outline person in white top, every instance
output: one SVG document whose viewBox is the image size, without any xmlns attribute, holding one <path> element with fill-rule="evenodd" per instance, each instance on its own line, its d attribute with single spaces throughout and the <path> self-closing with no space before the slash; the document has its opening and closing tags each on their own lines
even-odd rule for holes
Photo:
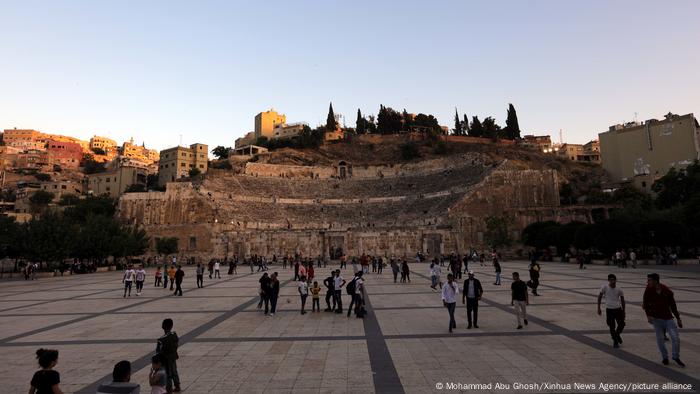
<svg viewBox="0 0 700 394">
<path fill-rule="evenodd" d="M 140 265 L 136 271 L 135 273 L 136 287 L 136 296 L 140 296 L 143 288 L 143 284 L 145 280 L 146 276 L 146 272 L 142 265 Z"/>
<path fill-rule="evenodd" d="M 219 280 L 221 278 L 220 273 L 220 263 L 217 259 L 214 264 L 214 277 L 217 278 L 218 276 Z"/>
<path fill-rule="evenodd" d="M 308 284 L 305 276 L 301 276 L 300 280 L 298 284 L 298 291 L 300 295 L 301 301 L 301 313 L 302 315 L 306 314 L 305 307 L 306 300 L 308 295 Z"/>
<path fill-rule="evenodd" d="M 605 297 L 606 311 L 606 322 L 609 327 L 613 342 L 613 347 L 617 349 L 622 342 L 621 333 L 625 326 L 625 305 L 624 294 L 621 288 L 616 285 L 616 276 L 613 274 L 608 274 L 608 283 L 602 286 L 598 296 L 597 309 L 598 316 L 602 314 L 601 307 L 602 298 Z"/>
<path fill-rule="evenodd" d="M 127 294 L 127 289 L 128 291 L 129 298 L 130 296 L 133 281 L 134 281 L 136 274 L 134 270 L 131 265 L 128 265 L 123 278 L 123 282 L 125 285 L 124 290 L 124 294 L 123 298 L 126 298 Z"/>
<path fill-rule="evenodd" d="M 457 296 L 459 293 L 459 288 L 458 284 L 454 281 L 454 277 L 452 273 L 449 273 L 447 276 L 448 281 L 442 288 L 442 298 L 443 304 L 448 310 L 449 315 L 450 319 L 449 328 L 449 332 L 452 333 L 454 328 L 456 328 L 456 322 L 454 316 L 455 309 L 457 300 Z"/>
</svg>

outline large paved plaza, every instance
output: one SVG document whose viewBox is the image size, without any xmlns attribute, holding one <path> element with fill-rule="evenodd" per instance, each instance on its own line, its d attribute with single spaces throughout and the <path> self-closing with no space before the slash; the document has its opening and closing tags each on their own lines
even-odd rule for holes
<svg viewBox="0 0 700 394">
<path fill-rule="evenodd" d="M 150 279 L 142 296 L 122 299 L 121 274 L 115 272 L 39 280 L 34 282 L 0 281 L 0 393 L 24 393 L 36 367 L 34 352 L 39 346 L 58 349 L 63 392 L 94 391 L 95 383 L 106 379 L 117 361 L 132 360 L 136 368 L 132 380 L 141 384 L 142 392 L 149 392 L 147 376 L 162 318 L 173 317 L 176 331 L 180 335 L 180 360 L 177 361 L 183 390 L 188 393 L 270 392 L 388 392 L 424 393 L 447 391 L 450 383 L 493 385 L 483 392 L 508 392 L 497 388 L 496 384 L 510 384 L 511 392 L 580 392 L 573 383 L 595 384 L 590 392 L 602 392 L 600 384 L 662 384 L 674 382 L 700 387 L 700 271 L 697 266 L 653 267 L 621 270 L 613 267 L 593 266 L 579 271 L 573 264 L 542 263 L 541 297 L 530 297 L 529 326 L 516 331 L 516 320 L 510 307 L 510 272 L 518 270 L 526 276 L 527 262 L 503 263 L 503 286 L 495 286 L 492 267 L 473 266 L 486 291 L 479 310 L 479 329 L 466 330 L 466 308 L 459 306 L 456 333 L 448 333 L 448 317 L 439 296 L 428 287 L 427 265 L 412 264 L 411 284 L 394 284 L 390 269 L 385 269 L 383 275 L 367 274 L 368 316 L 364 319 L 322 312 L 300 316 L 296 283 L 291 281 L 292 270 L 272 267 L 281 273 L 282 285 L 278 315 L 267 318 L 256 308 L 259 273 L 251 274 L 248 267 L 239 267 L 239 274 L 210 280 L 205 276 L 205 288 L 196 289 L 193 268 L 186 268 L 184 297 L 172 297 L 168 291 L 154 287 Z M 685 327 L 681 330 L 681 357 L 689 367 L 662 366 L 651 327 L 640 307 L 647 274 L 652 269 L 674 290 Z M 609 272 L 614 272 L 627 297 L 627 324 L 621 349 L 613 349 L 604 318 L 596 314 L 596 297 Z M 544 383 L 573 385 L 571 390 L 555 390 Z M 321 282 L 331 268 L 317 270 L 316 277 Z M 541 385 L 513 390 L 515 383 Z M 343 271 L 346 278 L 351 276 L 351 268 Z"/>
</svg>

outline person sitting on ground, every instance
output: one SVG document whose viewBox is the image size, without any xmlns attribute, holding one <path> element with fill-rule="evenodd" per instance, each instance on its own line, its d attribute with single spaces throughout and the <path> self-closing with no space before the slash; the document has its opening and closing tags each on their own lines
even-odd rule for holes
<svg viewBox="0 0 700 394">
<path fill-rule="evenodd" d="M 112 375 L 112 382 L 108 384 L 103 384 L 98 387 L 97 394 L 110 394 L 114 393 L 125 394 L 140 394 L 140 384 L 130 382 L 131 374 L 131 364 L 128 360 L 123 360 L 115 364 Z"/>
</svg>

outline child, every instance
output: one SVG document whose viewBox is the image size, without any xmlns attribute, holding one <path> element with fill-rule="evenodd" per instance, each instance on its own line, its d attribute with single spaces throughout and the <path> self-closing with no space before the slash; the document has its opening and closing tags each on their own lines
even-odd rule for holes
<svg viewBox="0 0 700 394">
<path fill-rule="evenodd" d="M 308 284 L 304 275 L 303 274 L 300 278 L 298 286 L 298 291 L 300 295 L 301 299 L 301 313 L 302 315 L 306 314 L 305 309 L 305 304 L 308 294 Z"/>
<path fill-rule="evenodd" d="M 312 298 L 312 312 L 320 312 L 320 293 L 321 289 L 317 281 L 313 281 L 313 287 L 311 288 Z"/>
<path fill-rule="evenodd" d="M 175 275 L 177 270 L 176 269 L 174 265 L 173 266 L 172 264 L 167 273 L 170 281 L 170 289 L 172 292 L 175 282 Z"/>
<path fill-rule="evenodd" d="M 57 365 L 58 355 L 58 350 L 48 350 L 43 348 L 36 351 L 36 355 L 38 362 L 42 369 L 38 371 L 33 375 L 29 392 L 30 394 L 39 393 L 60 393 L 62 392 L 59 387 L 60 379 L 60 374 L 52 369 Z"/>
<path fill-rule="evenodd" d="M 149 374 L 149 381 L 151 388 L 151 394 L 163 394 L 167 393 L 166 387 L 167 381 L 167 376 L 165 370 L 163 366 L 163 357 L 159 354 L 157 354 L 152 357 L 152 368 Z"/>
<path fill-rule="evenodd" d="M 155 287 L 159 287 L 162 283 L 162 274 L 161 267 L 157 267 L 157 270 L 155 274 Z"/>
<path fill-rule="evenodd" d="M 176 393 L 180 391 L 180 383 L 176 360 L 179 358 L 177 351 L 178 349 L 179 339 L 176 333 L 172 331 L 173 325 L 173 320 L 168 318 L 162 322 L 162 327 L 164 331 L 164 335 L 157 340 L 156 354 L 159 354 L 162 358 L 167 377 L 166 382 L 166 388 L 167 392 L 172 392 L 174 384 Z"/>
</svg>

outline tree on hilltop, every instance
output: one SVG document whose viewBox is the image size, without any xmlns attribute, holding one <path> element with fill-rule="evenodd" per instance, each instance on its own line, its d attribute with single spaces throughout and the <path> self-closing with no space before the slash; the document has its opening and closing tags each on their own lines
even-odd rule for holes
<svg viewBox="0 0 700 394">
<path fill-rule="evenodd" d="M 327 131 L 335 131 L 337 127 L 337 123 L 335 117 L 332 105 L 332 101 L 329 106 L 329 110 L 327 120 L 326 126 L 325 127 Z"/>
<path fill-rule="evenodd" d="M 507 115 L 506 126 L 504 130 L 504 134 L 505 138 L 512 139 L 520 138 L 520 131 L 516 111 L 513 105 L 510 103 L 507 111 Z"/>
<path fill-rule="evenodd" d="M 366 132 L 366 121 L 362 116 L 360 109 L 358 108 L 357 112 L 356 129 L 356 133 L 359 134 L 365 134 Z"/>
<path fill-rule="evenodd" d="M 478 137 L 482 137 L 484 134 L 484 130 L 482 124 L 478 118 L 478 116 L 473 116 L 472 121 L 471 127 L 469 131 L 469 136 Z"/>
<path fill-rule="evenodd" d="M 226 159 L 229 157 L 230 147 L 218 146 L 212 150 L 212 154 L 219 159 Z"/>
<path fill-rule="evenodd" d="M 468 135 L 470 130 L 468 116 L 465 114 L 463 114 L 462 129 L 462 135 Z"/>
<path fill-rule="evenodd" d="M 454 123 L 455 121 L 455 126 L 453 130 L 453 134 L 456 135 L 463 135 L 463 129 L 457 109 L 456 107 L 455 109 L 455 118 Z"/>
<path fill-rule="evenodd" d="M 483 136 L 486 137 L 491 138 L 496 141 L 500 136 L 501 128 L 495 121 L 492 117 L 486 117 L 482 123 L 483 131 Z"/>
</svg>

